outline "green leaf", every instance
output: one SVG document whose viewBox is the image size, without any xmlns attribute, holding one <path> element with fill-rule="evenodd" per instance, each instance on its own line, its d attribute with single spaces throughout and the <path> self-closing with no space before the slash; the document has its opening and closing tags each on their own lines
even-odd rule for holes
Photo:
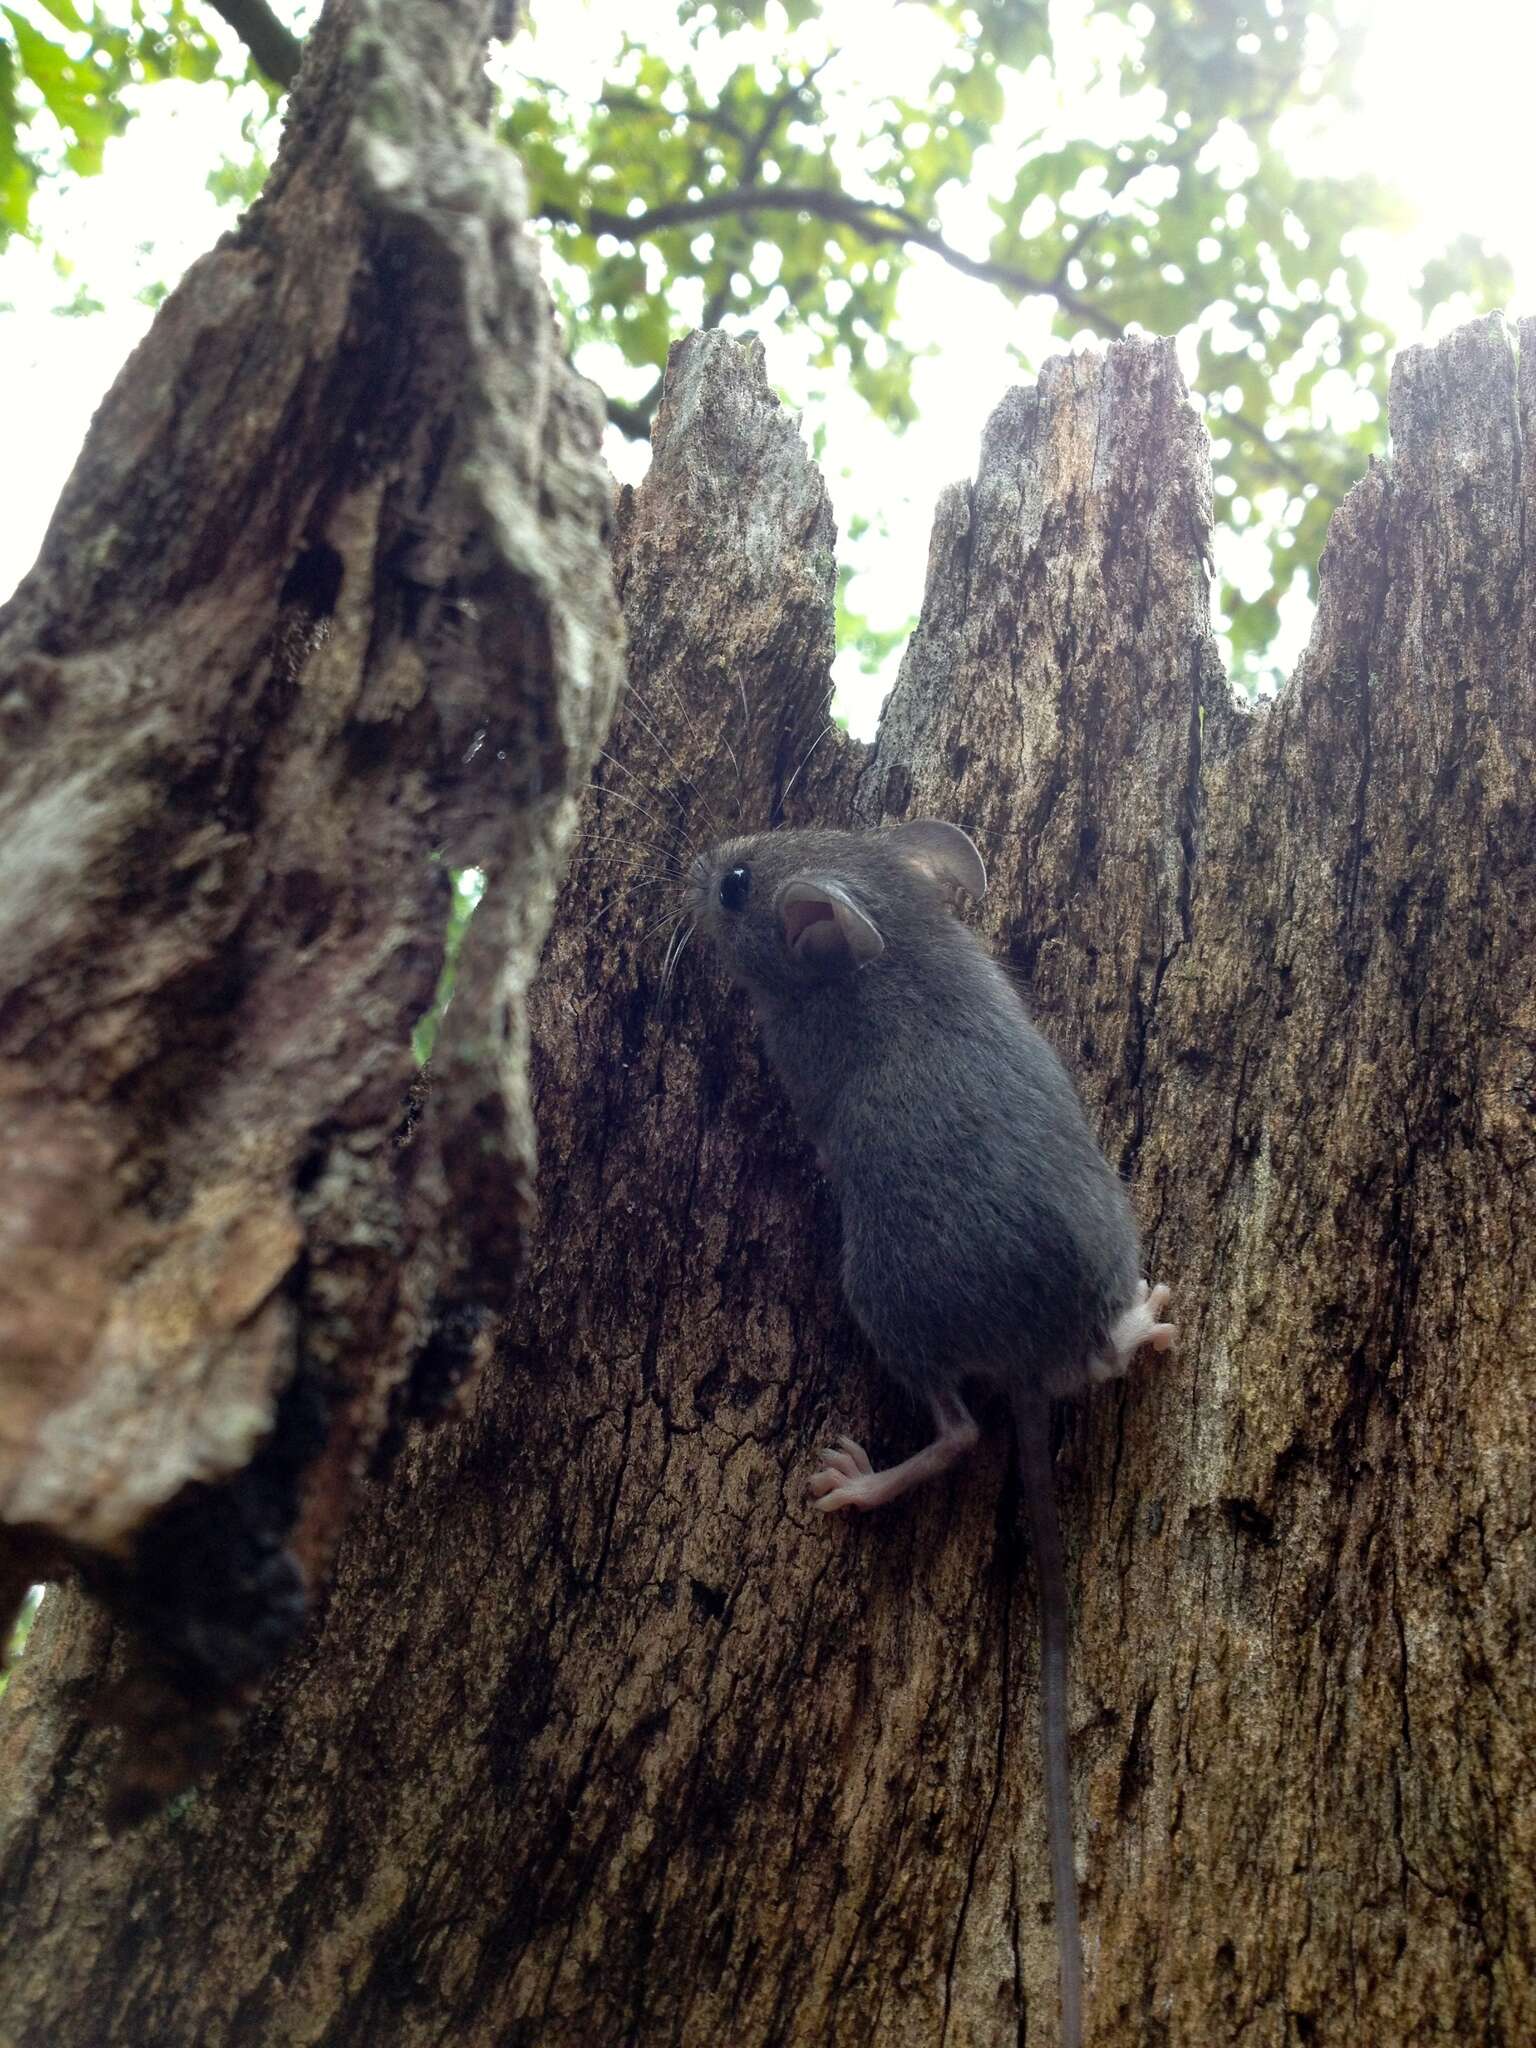
<svg viewBox="0 0 1536 2048">
<path fill-rule="evenodd" d="M 432 1003 L 414 1028 L 411 1039 L 412 1053 L 418 1065 L 426 1066 L 431 1057 L 442 1022 L 452 1000 L 458 960 L 470 920 L 484 893 L 485 877 L 480 869 L 468 868 L 450 872 L 451 891 L 448 918 L 445 933 L 443 963 Z"/>
<path fill-rule="evenodd" d="M 64 27 L 78 33 L 85 31 L 87 24 L 73 5 L 71 0 L 37 0 L 39 4 L 56 20 Z"/>
<path fill-rule="evenodd" d="M 98 5 L 87 19 L 71 0 L 33 0 L 40 11 L 71 36 L 88 35 L 90 45 L 78 55 L 51 37 L 39 23 L 14 7 L 3 8 L 5 29 L 0 35 L 0 249 L 11 234 L 31 234 L 31 204 L 39 182 L 66 168 L 80 176 L 96 175 L 102 168 L 106 141 L 123 130 L 130 117 L 124 89 L 172 75 L 199 81 L 214 77 L 220 61 L 218 46 L 182 0 L 116 0 L 112 11 Z M 227 84 L 244 77 L 250 68 L 242 58 L 235 70 L 224 73 Z"/>
<path fill-rule="evenodd" d="M 4 1694 L 11 1670 L 23 1652 L 40 1608 L 43 1592 L 42 1586 L 33 1586 L 26 1595 L 10 1631 L 9 1640 L 0 1646 L 0 1697 Z"/>
</svg>

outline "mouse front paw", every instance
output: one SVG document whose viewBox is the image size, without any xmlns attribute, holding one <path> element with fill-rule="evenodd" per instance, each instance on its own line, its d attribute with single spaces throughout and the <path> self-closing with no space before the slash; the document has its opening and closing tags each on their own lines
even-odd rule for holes
<svg viewBox="0 0 1536 2048">
<path fill-rule="evenodd" d="M 820 1451 L 820 1467 L 809 1480 L 809 1490 L 820 1512 L 831 1513 L 868 1505 L 876 1474 L 864 1449 L 852 1439 L 842 1435 L 835 1444 Z"/>
<path fill-rule="evenodd" d="M 1177 1325 L 1160 1319 L 1170 1299 L 1170 1289 L 1163 1283 L 1151 1288 L 1144 1277 L 1139 1282 L 1135 1301 L 1119 1318 L 1110 1333 L 1111 1359 L 1105 1362 L 1102 1377 L 1116 1377 L 1123 1374 L 1135 1352 L 1148 1344 L 1156 1351 L 1168 1351 L 1177 1336 Z"/>
<path fill-rule="evenodd" d="M 1171 1299 L 1171 1289 L 1165 1284 L 1159 1284 L 1149 1290 L 1144 1278 L 1140 1283 L 1141 1307 L 1151 1326 L 1142 1341 L 1158 1352 L 1171 1349 L 1178 1334 L 1178 1326 L 1175 1322 L 1160 1320 Z"/>
<path fill-rule="evenodd" d="M 1122 1372 L 1146 1342 L 1157 1352 L 1165 1352 L 1178 1336 L 1178 1323 L 1163 1323 L 1161 1317 L 1169 1299 L 1169 1290 L 1163 1286 L 1150 1287 L 1143 1279 L 1137 1285 L 1137 1296 L 1110 1332 L 1110 1341 Z"/>
</svg>

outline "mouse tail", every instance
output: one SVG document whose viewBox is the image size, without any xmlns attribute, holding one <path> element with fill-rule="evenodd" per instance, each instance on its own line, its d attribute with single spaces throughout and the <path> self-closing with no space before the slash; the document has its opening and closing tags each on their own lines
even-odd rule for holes
<svg viewBox="0 0 1536 2048">
<path fill-rule="evenodd" d="M 1021 1484 L 1028 1506 L 1039 1603 L 1041 1654 L 1041 1718 L 1045 1800 L 1054 1912 L 1060 1970 L 1061 2048 L 1080 2048 L 1082 2037 L 1083 1970 L 1070 1789 L 1068 1735 L 1068 1658 L 1069 1612 L 1064 1556 L 1050 1448 L 1048 1397 L 1020 1397 L 1015 1404 Z"/>
</svg>

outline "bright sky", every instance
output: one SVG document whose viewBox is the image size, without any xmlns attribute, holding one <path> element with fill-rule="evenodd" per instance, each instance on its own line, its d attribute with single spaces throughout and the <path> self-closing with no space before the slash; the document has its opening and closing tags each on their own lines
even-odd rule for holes
<svg viewBox="0 0 1536 2048">
<path fill-rule="evenodd" d="M 96 403 L 153 316 L 136 294 L 169 282 L 231 222 L 205 191 L 206 173 L 222 156 L 241 157 L 240 122 L 254 102 L 212 87 L 167 82 L 138 94 L 140 117 L 108 149 L 105 175 L 48 189 L 37 207 L 42 249 L 15 243 L 0 261 L 0 377 L 10 475 L 0 508 L 0 596 L 28 568 Z M 1365 256 L 1373 281 L 1369 307 L 1408 341 L 1422 336 L 1411 287 L 1420 266 L 1454 236 L 1471 230 L 1514 262 L 1517 311 L 1536 311 L 1536 209 L 1530 204 L 1529 91 L 1536 69 L 1536 0 L 1352 0 L 1366 33 L 1359 80 L 1364 110 L 1306 142 L 1306 170 L 1372 170 L 1403 193 L 1416 217 L 1399 235 L 1373 237 Z M 918 423 L 898 440 L 877 425 L 856 401 L 828 406 L 826 466 L 842 529 L 857 512 L 885 526 L 846 552 L 859 568 L 850 601 L 879 627 L 899 626 L 919 603 L 932 503 L 943 484 L 972 470 L 982 422 L 1017 373 L 1008 349 L 1048 354 L 1048 308 L 1011 309 L 988 288 L 921 257 L 904 285 L 900 321 L 909 341 L 934 350 L 915 367 Z M 872 36 L 868 0 L 825 0 L 828 37 L 845 52 L 834 72 L 849 98 L 920 86 L 933 67 L 934 19 L 918 7 L 891 7 Z M 678 39 L 676 11 L 653 0 L 590 0 L 588 7 L 549 7 L 530 67 L 578 91 L 596 83 L 620 25 L 663 51 Z M 1085 132 L 1082 90 L 1095 50 L 1087 0 L 1052 0 L 1061 98 L 1075 133 Z M 767 333 L 770 376 L 793 395 L 809 388 L 805 358 L 790 336 Z M 986 193 L 963 195 L 943 225 L 956 243 L 985 248 Z M 838 670 L 857 729 L 868 730 L 877 698 L 846 656 Z M 1264 581 L 1264 558 L 1226 540 L 1217 557 L 1236 582 Z M 1006 127 L 1022 129 L 1057 110 L 1024 85 L 1011 97 Z M 1284 662 L 1298 654 L 1309 615 L 1300 594 L 1285 607 Z M 616 389 L 634 389 L 634 374 L 597 356 L 581 366 Z M 101 314 L 67 319 L 56 311 L 82 290 L 105 305 Z M 633 476 L 645 453 L 613 436 L 614 466 Z M 1450 309 L 1435 317 L 1431 340 L 1457 322 Z M 54 269 L 56 251 L 74 268 L 65 280 Z"/>
</svg>

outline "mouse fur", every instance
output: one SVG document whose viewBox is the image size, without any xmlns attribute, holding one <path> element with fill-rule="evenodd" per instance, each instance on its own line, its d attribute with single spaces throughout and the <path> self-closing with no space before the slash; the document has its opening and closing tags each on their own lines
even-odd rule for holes
<svg viewBox="0 0 1536 2048">
<path fill-rule="evenodd" d="M 945 875 L 905 852 L 897 832 L 786 831 L 730 841 L 707 856 L 696 881 L 696 908 L 727 969 L 749 992 L 770 1059 L 837 1195 L 843 1223 L 842 1276 L 849 1305 L 887 1370 L 925 1401 L 971 1377 L 1055 1395 L 1078 1392 L 1093 1379 L 1115 1323 L 1135 1298 L 1139 1275 L 1138 1239 L 1124 1187 L 1101 1153 L 1063 1063 L 1030 1021 L 1017 987 L 948 907 Z M 843 889 L 883 942 L 877 955 L 856 964 L 846 946 L 792 950 L 785 941 L 776 899 L 796 879 Z M 719 882 L 737 867 L 751 875 L 743 910 L 722 908 Z"/>
<path fill-rule="evenodd" d="M 861 1446 L 846 1437 L 824 1450 L 810 1489 L 823 1512 L 877 1507 L 945 1469 L 973 1447 L 979 1434 L 960 1393 L 967 1378 L 1002 1386 L 1013 1404 L 1040 1596 L 1042 1744 L 1061 1983 L 1062 2048 L 1081 2043 L 1082 1969 L 1068 1774 L 1066 1577 L 1049 1454 L 1048 1401 L 1122 1372 L 1143 1343 L 1166 1349 L 1176 1331 L 1158 1319 L 1169 1291 L 1141 1279 L 1137 1232 L 1123 1185 L 1102 1154 L 1065 1066 L 1032 1024 L 1018 989 L 950 908 L 958 892 L 979 898 L 986 884 L 981 856 L 963 831 L 939 820 L 923 820 L 882 832 L 784 831 L 729 840 L 693 863 L 691 907 L 733 979 L 748 991 L 770 1059 L 836 1193 L 841 1213 L 843 1292 L 885 1369 L 931 1409 L 935 1439 L 895 1468 L 876 1473 Z"/>
</svg>

